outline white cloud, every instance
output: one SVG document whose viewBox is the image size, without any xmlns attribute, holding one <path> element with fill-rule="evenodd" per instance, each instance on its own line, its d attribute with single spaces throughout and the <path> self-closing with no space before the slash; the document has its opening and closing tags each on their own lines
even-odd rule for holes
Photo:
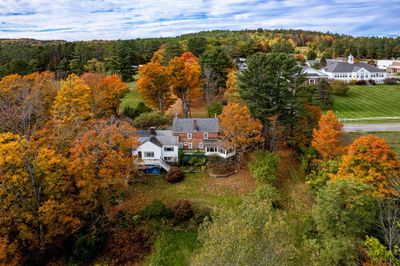
<svg viewBox="0 0 400 266">
<path fill-rule="evenodd" d="M 379 35 L 400 34 L 400 0 L 388 0 L 382 5 L 381 1 L 361 0 L 346 1 L 300 0 L 269 1 L 255 0 L 159 0 L 55 0 L 2 0 L 0 4 L 0 38 L 22 38 L 82 40 L 95 39 L 126 39 L 140 37 L 172 36 L 195 31 L 216 29 L 273 28 L 299 28 L 312 30 L 327 31 L 357 35 Z"/>
</svg>

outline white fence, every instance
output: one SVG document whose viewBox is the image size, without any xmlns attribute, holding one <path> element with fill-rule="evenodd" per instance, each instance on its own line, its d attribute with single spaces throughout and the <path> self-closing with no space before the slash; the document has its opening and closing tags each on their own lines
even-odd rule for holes
<svg viewBox="0 0 400 266">
<path fill-rule="evenodd" d="M 359 118 L 339 118 L 340 121 L 346 123 L 346 122 L 359 121 L 378 121 L 395 120 L 400 120 L 400 119 L 399 115 L 398 117 L 377 117 Z"/>
</svg>

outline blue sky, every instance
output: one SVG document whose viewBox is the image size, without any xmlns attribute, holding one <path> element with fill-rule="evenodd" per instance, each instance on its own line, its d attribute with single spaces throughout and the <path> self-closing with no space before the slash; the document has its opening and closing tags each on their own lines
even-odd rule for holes
<svg viewBox="0 0 400 266">
<path fill-rule="evenodd" d="M 375 1 L 365 0 L 282 0 L 278 1 L 260 0 L 111 0 L 0 0 L 0 38 L 25 38 L 79 40 L 102 39 L 127 39 L 141 37 L 173 36 L 197 31 L 219 29 L 250 29 L 265 28 L 269 29 L 284 28 L 291 28 L 324 31 L 362 36 L 400 36 L 400 0 Z"/>
</svg>

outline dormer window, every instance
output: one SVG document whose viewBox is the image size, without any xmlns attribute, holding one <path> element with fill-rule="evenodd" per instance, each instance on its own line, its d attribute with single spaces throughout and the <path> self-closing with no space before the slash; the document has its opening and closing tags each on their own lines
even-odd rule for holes
<svg viewBox="0 0 400 266">
<path fill-rule="evenodd" d="M 187 133 L 187 139 L 192 139 L 192 133 Z"/>
<path fill-rule="evenodd" d="M 205 138 L 203 139 L 208 139 L 208 132 L 204 132 L 203 137 Z"/>
</svg>

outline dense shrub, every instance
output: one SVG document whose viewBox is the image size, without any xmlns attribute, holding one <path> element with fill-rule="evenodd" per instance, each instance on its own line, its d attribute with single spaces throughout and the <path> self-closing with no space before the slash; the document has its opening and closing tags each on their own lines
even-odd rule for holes
<svg viewBox="0 0 400 266">
<path fill-rule="evenodd" d="M 83 234 L 77 238 L 72 247 L 72 255 L 71 257 L 74 262 L 88 262 L 95 258 L 103 248 L 105 246 L 107 239 L 107 235 L 104 231 L 96 229 L 96 230 L 90 232 L 86 234 Z"/>
<path fill-rule="evenodd" d="M 119 211 L 117 214 L 117 220 L 119 225 L 125 228 L 131 227 L 136 225 L 140 222 L 141 218 L 142 217 L 138 214 L 131 213 L 123 211 Z"/>
<path fill-rule="evenodd" d="M 396 84 L 396 79 L 392 78 L 387 78 L 384 80 L 384 84 L 388 85 L 392 85 Z"/>
<path fill-rule="evenodd" d="M 183 180 L 184 178 L 184 174 L 179 167 L 172 167 L 168 172 L 166 178 L 167 182 L 172 183 L 177 183 Z"/>
<path fill-rule="evenodd" d="M 158 127 L 164 125 L 169 121 L 167 119 L 162 113 L 158 112 L 151 112 L 147 113 L 143 113 L 134 119 L 133 124 L 136 128 L 141 128 L 146 129 L 152 127 Z"/>
<path fill-rule="evenodd" d="M 151 234 L 147 231 L 141 228 L 137 229 L 132 229 L 117 228 L 110 236 L 107 242 L 106 251 L 106 258 L 108 253 L 112 259 L 112 263 L 109 265 L 131 265 L 131 262 L 133 265 L 141 260 L 150 252 L 152 243 L 151 238 Z"/>
<path fill-rule="evenodd" d="M 333 94 L 335 95 L 342 96 L 346 96 L 350 88 L 349 89 L 349 85 L 343 82 L 339 81 L 332 81 L 331 84 L 331 89 Z"/>
<path fill-rule="evenodd" d="M 280 206 L 280 196 L 279 192 L 276 188 L 269 184 L 264 184 L 260 186 L 259 185 L 255 192 L 252 193 L 252 196 L 260 200 L 264 200 L 272 203 L 273 208 L 279 208 Z"/>
<path fill-rule="evenodd" d="M 258 182 L 269 184 L 273 183 L 276 179 L 277 175 L 277 166 L 278 160 L 277 156 L 272 153 L 265 151 L 258 151 L 253 154 L 254 159 L 249 163 L 249 165 L 252 175 L 256 178 Z"/>
<path fill-rule="evenodd" d="M 141 211 L 139 213 L 140 216 L 146 219 L 153 219 L 160 220 L 163 218 L 169 218 L 171 215 L 171 210 L 163 203 L 159 200 L 155 200 L 145 208 Z"/>
<path fill-rule="evenodd" d="M 129 106 L 124 108 L 122 114 L 123 116 L 131 118 L 133 120 L 137 117 L 143 113 L 151 112 L 152 110 L 152 109 L 142 102 L 139 102 L 135 107 L 131 107 Z"/>
<path fill-rule="evenodd" d="M 367 85 L 367 82 L 364 80 L 357 80 L 356 85 Z"/>
<path fill-rule="evenodd" d="M 193 217 L 194 213 L 191 203 L 187 200 L 179 200 L 172 208 L 172 210 L 175 222 L 177 224 L 181 223 L 190 219 Z"/>
<path fill-rule="evenodd" d="M 208 116 L 210 117 L 214 117 L 216 115 L 220 115 L 222 112 L 223 108 L 222 104 L 217 102 L 213 102 L 209 108 L 208 106 Z"/>
<path fill-rule="evenodd" d="M 376 85 L 376 84 L 375 80 L 370 79 L 369 81 L 368 79 L 369 84 L 372 85 Z"/>
</svg>

